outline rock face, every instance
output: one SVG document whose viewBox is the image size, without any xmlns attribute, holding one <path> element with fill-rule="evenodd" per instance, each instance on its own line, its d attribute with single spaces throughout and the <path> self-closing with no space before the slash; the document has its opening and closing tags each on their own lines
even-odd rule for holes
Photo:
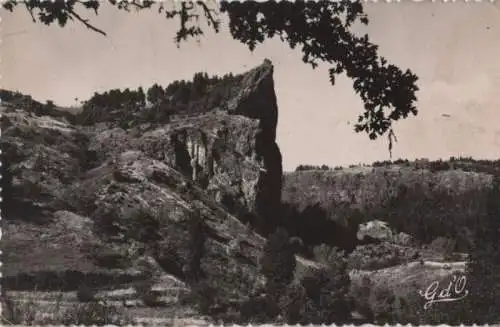
<svg viewBox="0 0 500 327">
<path fill-rule="evenodd" d="M 394 231 L 406 233 L 416 241 L 429 243 L 436 238 L 445 235 L 456 235 L 457 248 L 465 252 L 473 245 L 473 227 L 477 218 L 485 214 L 485 202 L 491 189 L 493 178 L 498 166 L 496 162 L 465 162 L 453 161 L 453 169 L 445 167 L 441 170 L 417 167 L 413 164 L 401 165 L 394 164 L 383 167 L 358 167 L 330 170 L 309 170 L 285 173 L 283 179 L 283 188 L 282 201 L 300 213 L 304 213 L 310 208 L 317 208 L 317 212 L 322 212 L 326 219 L 340 222 L 367 223 L 377 217 L 387 222 Z M 401 235 L 395 236 L 400 244 L 411 243 L 407 236 Z M 380 229 L 381 235 L 385 234 L 384 229 Z"/>
<path fill-rule="evenodd" d="M 14 110 L 7 105 L 3 105 L 1 126 L 2 132 L 1 144 L 2 150 L 2 175 L 4 183 L 3 195 L 4 199 L 2 205 L 7 216 L 18 219 L 18 215 L 30 216 L 34 219 L 44 212 L 48 213 L 55 208 L 56 203 L 64 194 L 64 187 L 77 179 L 84 168 L 81 163 L 85 155 L 85 145 L 88 141 L 87 135 L 67 123 L 45 116 L 38 116 L 22 110 Z M 37 216 L 31 213 L 37 211 Z"/>
<path fill-rule="evenodd" d="M 378 220 L 373 220 L 368 222 L 360 224 L 358 229 L 357 238 L 362 241 L 365 237 L 369 237 L 377 240 L 384 241 L 392 241 L 393 237 L 393 233 L 387 222 L 382 221 Z"/>
<path fill-rule="evenodd" d="M 89 148 L 102 158 L 111 152 L 118 153 L 128 149 L 141 150 L 149 156 L 173 167 L 207 190 L 216 200 L 225 204 L 232 212 L 247 213 L 265 218 L 272 217 L 279 203 L 281 195 L 282 175 L 281 154 L 276 143 L 276 129 L 278 113 L 273 78 L 273 68 L 270 62 L 265 63 L 242 75 L 234 77 L 227 96 L 222 102 L 222 107 L 209 108 L 201 114 L 172 120 L 169 124 L 142 132 L 137 132 L 138 137 L 134 138 L 129 131 L 125 131 L 119 128 L 97 132 Z M 204 101 L 209 106 L 211 101 Z"/>
<path fill-rule="evenodd" d="M 124 129 L 110 128 L 105 123 L 83 126 L 75 125 L 60 117 L 41 116 L 19 108 L 16 104 L 2 103 L 2 153 L 4 188 L 4 206 L 6 218 L 2 247 L 8 254 L 3 258 L 6 288 L 25 289 L 29 288 L 74 290 L 82 283 L 91 283 L 94 288 L 112 284 L 129 284 L 146 278 L 160 282 L 168 277 L 185 280 L 190 248 L 190 226 L 193 216 L 198 215 L 204 222 L 206 252 L 201 266 L 207 278 L 218 281 L 223 292 L 245 296 L 262 280 L 258 270 L 258 260 L 265 240 L 237 219 L 245 215 L 266 218 L 271 217 L 279 205 L 281 190 L 281 156 L 276 141 L 277 108 L 272 75 L 273 68 L 269 61 L 260 66 L 225 83 L 231 88 L 221 106 L 207 109 L 200 114 L 174 118 L 169 124 Z M 235 287 L 234 276 L 242 281 Z"/>
<path fill-rule="evenodd" d="M 401 245 L 406 246 L 411 245 L 412 237 L 406 233 L 393 231 L 387 222 L 379 220 L 372 220 L 367 222 L 360 224 L 358 229 L 357 236 L 358 240 L 363 241 L 375 240 L 381 242 L 390 242 Z"/>
</svg>

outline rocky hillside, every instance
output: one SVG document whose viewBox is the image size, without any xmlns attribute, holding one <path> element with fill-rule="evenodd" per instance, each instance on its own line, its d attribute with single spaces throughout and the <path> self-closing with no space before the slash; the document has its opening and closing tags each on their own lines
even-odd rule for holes
<svg viewBox="0 0 500 327">
<path fill-rule="evenodd" d="M 265 240 L 241 220 L 252 223 L 265 222 L 277 209 L 280 201 L 282 172 L 280 151 L 275 141 L 278 110 L 274 90 L 272 65 L 267 60 L 262 65 L 223 83 L 231 88 L 219 102 L 225 105 L 173 119 L 167 124 L 132 124 L 127 128 L 112 126 L 103 121 L 82 125 L 74 124 L 75 119 L 30 110 L 14 101 L 2 101 L 1 140 L 4 186 L 2 253 L 4 289 L 15 293 L 24 290 L 75 292 L 83 287 L 95 290 L 125 289 L 147 282 L 160 288 L 185 287 L 184 281 L 189 279 L 189 259 L 193 254 L 192 234 L 197 228 L 196 221 L 203 220 L 203 235 L 207 235 L 201 269 L 208 280 L 217 281 L 218 292 L 226 292 L 226 298 L 240 301 L 261 284 L 258 261 Z"/>
<path fill-rule="evenodd" d="M 314 208 L 327 219 L 341 221 L 354 217 L 360 222 L 376 219 L 386 221 L 398 231 L 408 233 L 427 244 L 436 238 L 442 236 L 454 238 L 465 248 L 470 240 L 468 227 L 474 226 L 476 216 L 483 214 L 485 193 L 492 184 L 495 163 L 490 163 L 490 169 L 485 172 L 485 164 L 476 169 L 474 165 L 461 165 L 456 161 L 446 168 L 437 170 L 419 165 L 399 164 L 372 167 L 364 166 L 339 169 L 305 170 L 284 173 L 282 200 L 300 213 Z"/>
<path fill-rule="evenodd" d="M 341 323 L 354 321 L 350 315 L 356 308 L 369 323 L 387 314 L 379 308 L 405 315 L 404 309 L 387 307 L 377 291 L 403 296 L 414 293 L 429 280 L 400 291 L 401 284 L 390 279 L 392 270 L 402 282 L 433 268 L 432 278 L 450 278 L 448 268 L 429 266 L 444 247 L 453 253 L 468 245 L 470 230 L 482 205 L 482 190 L 492 180 L 489 174 L 454 170 L 438 172 L 403 167 L 310 171 L 284 174 L 284 186 L 280 152 L 276 142 L 277 109 L 271 62 L 267 62 L 243 74 L 209 79 L 197 73 L 193 82 L 175 82 L 165 89 L 156 86 L 147 91 L 111 91 L 93 96 L 76 116 L 61 112 L 51 102 L 43 105 L 26 96 L 1 90 L 2 210 L 2 306 L 9 315 L 2 322 L 23 324 L 72 323 L 88 324 L 88 314 L 113 308 L 111 316 L 124 319 L 98 321 L 120 325 L 126 323 L 204 325 L 219 318 L 229 322 L 250 321 L 281 322 L 299 313 L 305 320 L 341 317 Z M 438 251 L 424 248 L 417 241 L 435 244 Z M 376 291 L 366 290 L 367 277 Z M 262 271 L 270 271 L 271 280 L 265 278 Z M 422 316 L 417 311 L 408 322 Z M 333 291 L 324 297 L 323 287 Z"/>
</svg>

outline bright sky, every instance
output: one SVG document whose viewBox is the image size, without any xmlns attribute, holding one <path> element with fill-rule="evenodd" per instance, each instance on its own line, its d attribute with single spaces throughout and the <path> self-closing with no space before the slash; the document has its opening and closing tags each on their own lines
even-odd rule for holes
<svg viewBox="0 0 500 327">
<path fill-rule="evenodd" d="M 314 70 L 302 63 L 300 50 L 292 51 L 278 40 L 267 41 L 252 54 L 225 31 L 216 35 L 212 33 L 201 39 L 201 43 L 183 43 L 179 50 L 172 41 L 177 25 L 153 11 L 127 14 L 105 6 L 98 17 L 88 13 L 93 24 L 106 31 L 108 36 L 104 37 L 72 22 L 65 28 L 32 23 L 28 14 L 20 8 L 13 14 L 0 10 L 2 21 L 0 25 L 2 34 L 0 71 L 2 76 L 0 87 L 26 93 L 41 101 L 51 99 L 61 105 L 74 105 L 75 98 L 86 99 L 95 91 L 138 86 L 148 87 L 155 82 L 165 85 L 176 79 L 189 79 L 198 71 L 218 74 L 243 72 L 269 58 L 275 66 L 275 83 L 279 109 L 278 143 L 282 151 L 284 170 L 292 170 L 299 164 L 349 165 L 389 159 L 386 137 L 371 142 L 366 135 L 355 133 L 349 122 L 354 122 L 362 109 L 361 101 L 352 90 L 352 83 L 343 77 L 333 88 L 329 83 L 326 68 Z M 451 156 L 472 156 L 476 158 L 500 158 L 500 99 L 498 88 L 500 80 L 500 3 L 440 3 L 406 2 L 402 3 L 373 3 L 365 5 L 371 21 L 364 29 L 375 43 L 380 45 L 380 53 L 402 69 L 411 68 L 419 77 L 418 107 L 419 115 L 396 125 L 397 142 L 393 150 L 393 158 L 447 158 Z"/>
</svg>

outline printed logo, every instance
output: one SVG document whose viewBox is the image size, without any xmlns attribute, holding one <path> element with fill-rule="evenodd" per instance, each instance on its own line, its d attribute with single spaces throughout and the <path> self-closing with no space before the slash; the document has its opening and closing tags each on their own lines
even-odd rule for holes
<svg viewBox="0 0 500 327">
<path fill-rule="evenodd" d="M 440 285 L 438 281 L 435 281 L 430 284 L 425 291 L 419 290 L 419 294 L 428 301 L 424 304 L 424 310 L 430 308 L 434 303 L 443 302 L 449 302 L 458 301 L 463 299 L 470 293 L 466 288 L 467 280 L 465 274 L 459 277 L 455 275 L 449 283 L 447 288 L 440 288 Z"/>
</svg>

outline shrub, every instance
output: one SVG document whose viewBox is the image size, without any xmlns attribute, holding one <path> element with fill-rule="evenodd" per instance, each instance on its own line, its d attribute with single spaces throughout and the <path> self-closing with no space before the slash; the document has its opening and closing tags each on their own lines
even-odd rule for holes
<svg viewBox="0 0 500 327">
<path fill-rule="evenodd" d="M 282 298 L 280 302 L 280 309 L 285 320 L 287 324 L 308 324 L 308 314 L 314 307 L 312 300 L 308 298 L 306 289 L 301 283 L 295 283 L 290 286 Z"/>
<path fill-rule="evenodd" d="M 441 254 L 446 258 L 449 258 L 455 249 L 456 245 L 456 241 L 452 239 L 445 237 L 438 237 L 432 241 L 429 246 L 429 248 Z"/>
<path fill-rule="evenodd" d="M 212 286 L 209 282 L 205 281 L 201 281 L 193 285 L 192 285 L 190 293 L 189 293 L 181 299 L 182 302 L 187 303 L 195 303 L 200 313 L 209 315 L 212 311 L 212 309 L 220 305 L 222 301 L 219 293 L 217 288 Z"/>
<path fill-rule="evenodd" d="M 319 316 L 318 323 L 322 323 L 333 324 L 331 323 L 341 324 L 346 323 L 350 318 L 350 314 L 352 305 L 348 295 L 349 294 L 350 280 L 345 263 L 340 263 L 335 267 L 331 267 L 325 271 L 321 271 L 317 277 L 320 285 L 319 291 L 318 302 L 316 302 Z"/>
<path fill-rule="evenodd" d="M 129 266 L 130 260 L 123 254 L 119 252 L 112 248 L 100 246 L 95 246 L 90 249 L 89 255 L 94 261 L 95 259 L 96 264 L 102 267 L 113 269 L 114 268 L 125 268 Z"/>
<path fill-rule="evenodd" d="M 153 248 L 154 256 L 156 260 L 163 270 L 180 278 L 185 278 L 183 270 L 183 266 L 185 265 L 185 258 L 181 254 L 179 250 L 181 242 L 181 240 L 173 240 L 166 237 L 166 239 L 158 244 Z"/>
<path fill-rule="evenodd" d="M 152 243 L 157 241 L 161 239 L 159 232 L 160 226 L 158 220 L 146 210 L 142 208 L 137 209 L 132 209 L 125 213 L 125 217 L 127 225 L 127 229 L 125 237 L 134 239 L 140 242 L 147 243 Z"/>
<path fill-rule="evenodd" d="M 83 302 L 90 302 L 95 301 L 96 292 L 90 287 L 85 283 L 83 283 L 78 287 L 77 292 L 77 297 L 78 301 Z"/>
<path fill-rule="evenodd" d="M 344 251 L 340 251 L 337 247 L 334 247 L 326 244 L 322 244 L 313 248 L 313 251 L 315 259 L 320 262 L 328 265 L 337 263 L 339 259 L 340 260 L 344 258 Z"/>
<path fill-rule="evenodd" d="M 410 249 L 405 252 L 400 248 L 389 243 L 383 242 L 385 243 L 362 245 L 358 246 L 349 256 L 349 268 L 353 269 L 374 270 L 381 269 L 397 265 L 406 260 L 410 261 L 410 260 L 414 259 L 415 250 Z"/>
<path fill-rule="evenodd" d="M 370 306 L 370 301 L 369 301 L 372 288 L 374 286 L 371 280 L 368 276 L 363 276 L 360 283 L 356 283 L 352 285 L 350 292 L 350 297 L 354 300 L 355 304 L 355 308 L 358 312 L 371 321 L 372 321 L 373 317 L 373 313 Z"/>
<path fill-rule="evenodd" d="M 252 323 L 259 324 L 268 323 L 274 319 L 279 313 L 280 309 L 277 302 L 271 300 L 269 297 L 256 295 L 258 296 L 252 296 L 246 301 L 241 305 L 240 311 L 240 315 L 243 323 Z"/>
<path fill-rule="evenodd" d="M 328 261 L 328 269 L 309 271 L 299 284 L 292 284 L 287 290 L 280 300 L 280 306 L 287 323 L 292 324 L 300 323 L 303 324 L 316 324 L 331 323 L 341 324 L 349 321 L 352 305 L 349 295 L 350 280 L 347 269 L 347 264 L 345 259 L 340 253 L 335 261 Z"/>
<path fill-rule="evenodd" d="M 372 289 L 370 296 L 370 301 L 374 319 L 376 324 L 389 323 L 394 323 L 396 311 L 395 302 L 395 296 L 391 290 L 385 285 Z"/>
<path fill-rule="evenodd" d="M 268 295 L 277 300 L 285 290 L 287 285 L 292 281 L 296 264 L 295 254 L 289 240 L 288 234 L 283 228 L 278 228 L 274 233 L 270 235 L 264 248 L 264 252 L 261 261 L 261 272 L 267 279 L 266 287 Z"/>
</svg>

